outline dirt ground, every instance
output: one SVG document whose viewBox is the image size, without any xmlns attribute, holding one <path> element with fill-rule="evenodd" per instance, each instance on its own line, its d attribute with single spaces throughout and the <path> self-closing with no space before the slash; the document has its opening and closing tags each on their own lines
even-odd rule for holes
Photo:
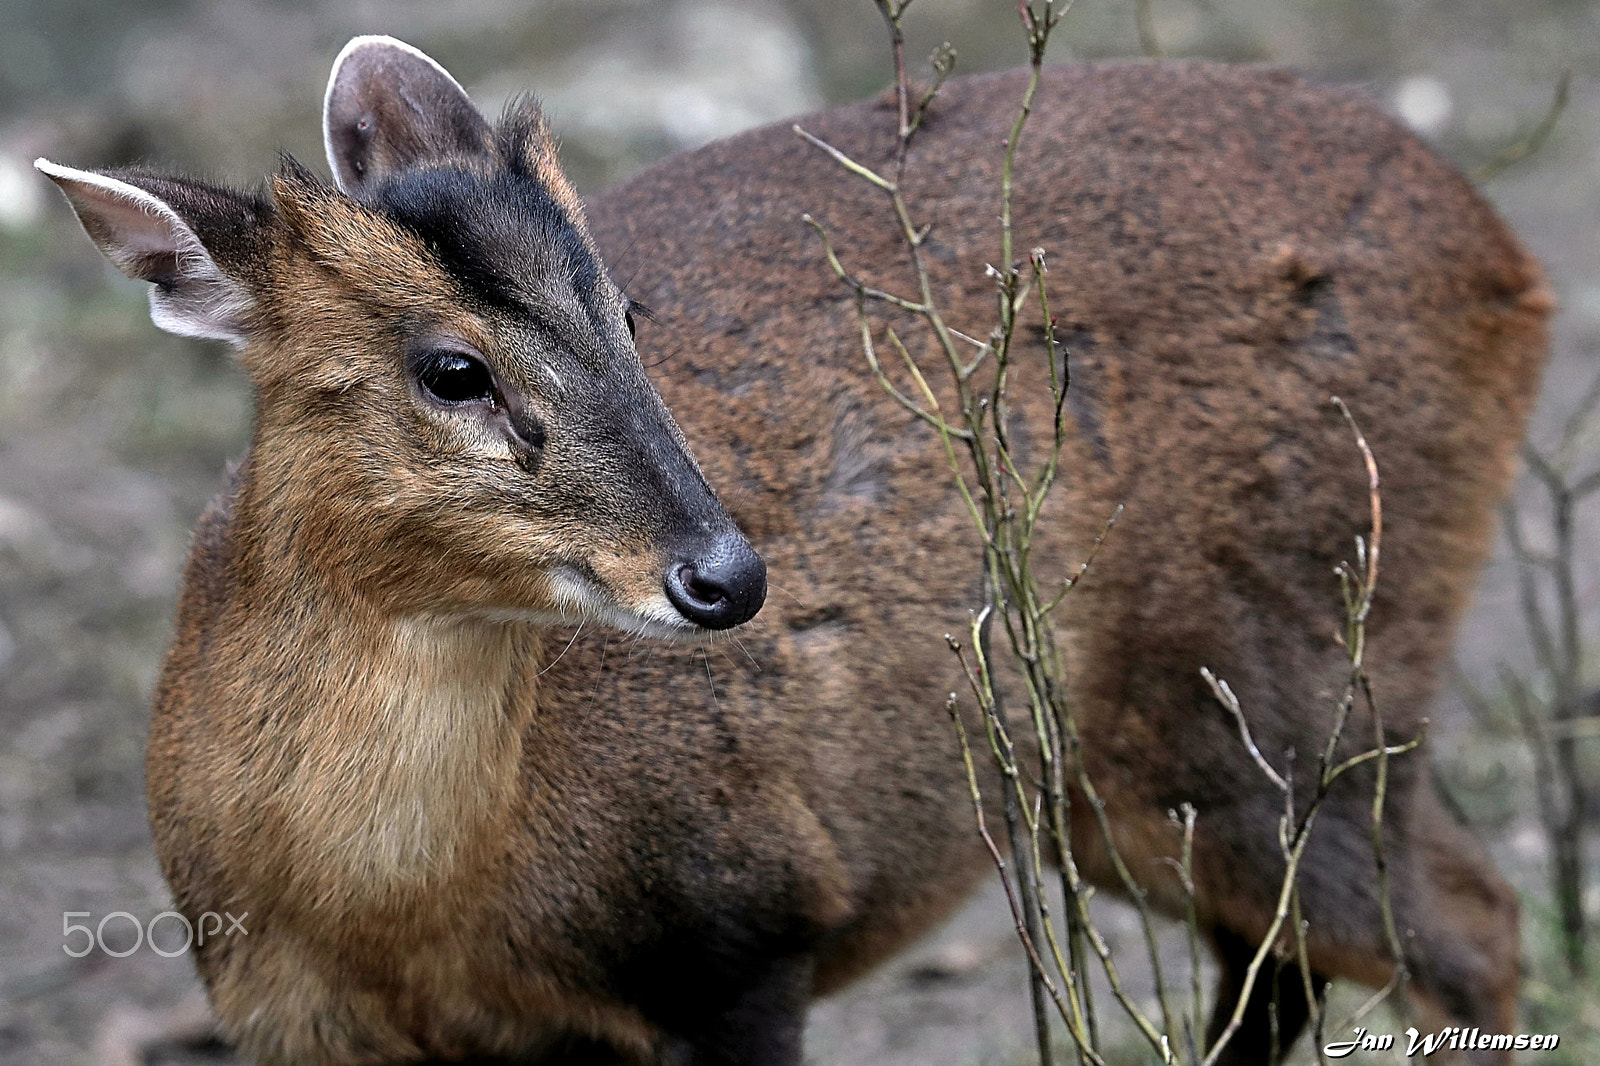
<svg viewBox="0 0 1600 1066">
<path fill-rule="evenodd" d="M 168 906 L 144 821 L 142 752 L 150 690 L 167 639 L 189 527 L 247 432 L 250 398 L 221 346 L 180 341 L 150 326 L 141 289 L 108 269 L 29 162 L 38 154 L 83 167 L 145 161 L 246 184 L 272 169 L 278 148 L 321 165 L 317 109 L 328 62 L 351 33 L 386 32 L 408 39 L 443 61 L 490 111 L 517 90 L 543 95 L 579 188 L 596 189 L 658 156 L 743 127 L 876 92 L 887 83 L 886 49 L 868 0 L 632 0 L 605 5 L 513 0 L 164 0 L 133 6 L 102 0 L 0 0 L 0 1066 L 228 1062 L 226 1051 L 177 1051 L 166 1038 L 205 1030 L 205 1006 L 187 960 L 140 948 L 121 958 L 97 950 L 80 959 L 63 952 L 63 913 L 152 917 Z M 1572 70 L 1571 100 L 1543 149 L 1484 184 L 1484 190 L 1546 265 L 1562 305 L 1534 442 L 1549 448 L 1600 360 L 1600 1 L 1568 0 L 1151 0 L 1155 34 L 1171 54 L 1284 63 L 1320 81 L 1357 83 L 1422 130 L 1451 159 L 1471 170 L 1523 136 L 1545 113 L 1560 69 Z M 814 1012 L 807 1061 L 830 1066 L 1028 1062 L 1030 1028 L 1021 961 L 1000 894 L 992 887 L 923 946 Z M 1444 696 L 1433 743 L 1442 781 L 1525 896 L 1526 1028 L 1563 1033 L 1564 1044 L 1538 1063 L 1600 1062 L 1600 996 L 1557 968 L 1529 751 L 1499 714 L 1472 714 L 1458 691 Z M 1457 650 L 1463 677 L 1496 706 L 1502 665 L 1525 672 L 1530 658 L 1510 560 L 1500 551 Z M 1012 65 L 1024 57 L 1011 3 L 997 0 L 918 0 L 912 56 L 953 40 L 964 72 Z M 1079 0 L 1058 38 L 1057 60 L 1140 53 L 1131 0 Z M 1580 514 L 1579 597 L 1591 649 L 1600 633 L 1600 543 L 1594 506 Z M 1112 942 L 1138 953 L 1128 912 L 1104 908 Z M 1537 539 L 1548 527 L 1527 484 L 1519 492 Z M 132 943 L 121 918 L 104 927 L 113 952 Z M 1181 933 L 1169 930 L 1165 948 L 1183 982 Z M 1600 923 L 1600 889 L 1587 908 Z"/>
</svg>

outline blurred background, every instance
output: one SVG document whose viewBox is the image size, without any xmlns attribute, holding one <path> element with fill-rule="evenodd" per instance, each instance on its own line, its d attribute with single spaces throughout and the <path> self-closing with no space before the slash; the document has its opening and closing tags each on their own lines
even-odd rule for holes
<svg viewBox="0 0 1600 1066">
<path fill-rule="evenodd" d="M 97 950 L 78 960 L 63 953 L 62 912 L 128 912 L 146 921 L 168 905 L 144 819 L 142 755 L 149 693 L 166 642 L 190 527 L 228 459 L 243 449 L 251 410 L 247 387 L 220 345 L 173 339 L 149 325 L 143 290 L 105 265 L 30 160 L 41 154 L 80 168 L 140 162 L 246 185 L 273 169 L 279 149 L 322 168 L 318 110 L 329 63 L 351 34 L 399 35 L 442 61 L 490 113 L 512 94 L 531 89 L 543 98 L 579 191 L 594 191 L 659 157 L 747 127 L 878 92 L 890 83 L 885 34 L 868 0 L 151 0 L 0 0 L 0 1065 L 217 1061 L 163 1042 L 205 1023 L 190 963 L 142 948 L 120 959 Z M 1549 110 L 1561 71 L 1571 71 L 1570 100 L 1541 148 L 1481 186 L 1548 268 L 1562 305 L 1534 444 L 1551 455 L 1600 365 L 1600 6 L 1595 0 L 1151 0 L 1149 30 L 1167 54 L 1284 64 L 1319 82 L 1356 83 L 1470 172 L 1527 137 Z M 1460 642 L 1458 680 L 1441 700 L 1432 741 L 1441 781 L 1524 895 L 1526 972 L 1524 1031 L 1562 1033 L 1563 1046 L 1540 1063 L 1600 1062 L 1600 994 L 1563 961 L 1537 790 L 1542 778 L 1512 697 L 1521 691 L 1535 713 L 1552 688 L 1530 643 L 1515 561 L 1503 543 Z M 992 890 L 921 948 L 815 1012 L 807 1057 L 818 1064 L 1026 1063 L 1031 1031 L 1020 957 L 1001 898 Z M 965 73 L 1019 64 L 1026 54 L 1009 0 L 918 0 L 909 18 L 914 58 L 949 40 Z M 1133 0 L 1079 0 L 1054 40 L 1054 61 L 1141 54 Z M 1592 500 L 1580 505 L 1571 572 L 1589 689 L 1600 635 L 1600 533 Z M 1600 812 L 1600 739 L 1573 726 L 1573 791 Z M 1529 549 L 1552 550 L 1546 490 L 1526 478 L 1517 496 Z M 1600 464 L 1600 436 L 1575 432 L 1567 443 L 1574 477 Z M 1593 818 L 1579 905 L 1600 922 Z M 125 922 L 105 931 L 113 951 L 133 941 Z M 1105 908 L 1113 937 L 1132 928 L 1126 914 Z"/>
</svg>

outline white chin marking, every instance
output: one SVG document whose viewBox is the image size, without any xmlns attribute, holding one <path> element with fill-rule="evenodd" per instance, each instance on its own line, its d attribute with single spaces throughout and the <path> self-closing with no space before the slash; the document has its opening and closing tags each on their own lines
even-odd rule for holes
<svg viewBox="0 0 1600 1066">
<path fill-rule="evenodd" d="M 704 639 L 712 632 L 690 621 L 674 608 L 663 593 L 659 593 L 644 604 L 630 609 L 618 604 L 596 587 L 594 583 L 572 569 L 561 567 L 552 572 L 548 580 L 551 593 L 561 608 L 563 620 L 570 623 L 586 620 L 596 621 L 630 634 L 645 637 L 684 640 Z"/>
</svg>

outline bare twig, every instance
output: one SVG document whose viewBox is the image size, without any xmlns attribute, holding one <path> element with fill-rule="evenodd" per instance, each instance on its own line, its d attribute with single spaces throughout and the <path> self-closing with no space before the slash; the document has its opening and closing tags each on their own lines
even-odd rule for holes
<svg viewBox="0 0 1600 1066">
<path fill-rule="evenodd" d="M 1561 917 L 1564 947 L 1571 972 L 1580 976 L 1587 972 L 1588 919 L 1583 906 L 1587 880 L 1584 839 L 1591 803 L 1581 770 L 1577 741 L 1592 734 L 1583 683 L 1584 651 L 1575 566 L 1578 507 L 1586 497 L 1600 489 L 1600 469 L 1574 479 L 1569 470 L 1579 457 L 1579 444 L 1596 426 L 1595 411 L 1600 402 L 1600 377 L 1596 378 L 1564 425 L 1561 440 L 1551 457 L 1529 444 L 1523 448 L 1524 462 L 1548 499 L 1552 544 L 1547 552 L 1534 551 L 1526 542 L 1521 511 L 1513 504 L 1505 508 L 1505 529 L 1517 564 L 1518 587 L 1523 616 L 1547 698 L 1536 702 L 1529 686 L 1506 675 L 1505 682 L 1539 766 L 1540 815 L 1550 847 L 1552 887 Z"/>
<path fill-rule="evenodd" d="M 1488 181 L 1513 164 L 1531 156 L 1537 152 L 1547 140 L 1568 103 L 1571 77 L 1571 69 L 1563 69 L 1558 76 L 1551 104 L 1540 121 L 1525 137 L 1501 150 L 1471 173 L 1471 181 L 1481 184 Z"/>
<path fill-rule="evenodd" d="M 1067 697 L 1065 665 L 1052 614 L 1089 569 L 1122 510 L 1114 511 L 1079 569 L 1046 597 L 1032 566 L 1033 534 L 1045 511 L 1070 436 L 1066 404 L 1070 357 L 1055 335 L 1046 254 L 1036 247 L 1017 260 L 1012 209 L 1015 166 L 1040 83 L 1046 43 L 1069 4 L 1053 0 L 1017 3 L 1029 47 L 1031 75 L 1003 146 L 999 203 L 1001 258 L 988 270 L 995 283 L 997 321 L 988 334 L 957 329 L 944 320 L 925 253 L 928 226 L 917 223 L 901 187 L 908 151 L 954 54 L 944 50 L 934 55 L 935 83 L 916 103 L 905 68 L 901 21 L 907 1 L 875 0 L 889 27 L 896 68 L 898 137 L 891 160 L 870 167 L 803 131 L 797 131 L 847 171 L 884 194 L 910 266 L 915 295 L 900 295 L 869 285 L 839 261 L 826 230 L 813 220 L 830 267 L 855 296 L 864 355 L 878 382 L 895 402 L 937 431 L 953 481 L 982 540 L 983 592 L 966 642 L 949 641 L 978 710 L 1000 783 L 1008 849 L 1002 849 L 988 823 L 970 745 L 954 696 L 951 705 L 980 833 L 1000 873 L 1028 964 L 1040 1062 L 1052 1062 L 1049 1009 L 1063 1020 L 1081 1061 L 1103 1062 L 1085 967 L 1090 954 L 1097 960 L 1119 1005 L 1159 1061 L 1177 1061 L 1173 1035 L 1181 1033 L 1185 1061 L 1216 1063 L 1239 1026 L 1261 968 L 1292 941 L 1297 946 L 1309 1000 L 1313 998 L 1295 879 L 1314 821 L 1335 780 L 1355 768 L 1378 760 L 1379 789 L 1374 808 L 1374 847 L 1380 849 L 1385 760 L 1420 743 L 1388 744 L 1362 672 L 1366 626 L 1379 571 L 1382 524 L 1376 465 L 1358 429 L 1355 434 L 1369 473 L 1372 523 L 1368 537 L 1357 540 L 1358 566 L 1340 569 L 1347 613 L 1341 637 L 1351 661 L 1351 681 L 1305 805 L 1297 801 L 1293 774 L 1276 771 L 1255 745 L 1243 710 L 1226 683 L 1206 672 L 1214 693 L 1234 717 L 1250 755 L 1285 799 L 1279 831 L 1285 866 L 1275 916 L 1248 967 L 1241 995 L 1223 1032 L 1210 1048 L 1201 1047 L 1192 1023 L 1200 1005 L 1198 946 L 1200 917 L 1193 868 L 1196 810 L 1184 807 L 1178 877 L 1190 905 L 1190 1011 L 1183 1017 L 1172 1008 L 1147 892 L 1119 851 L 1107 804 L 1086 769 L 1077 719 Z M 1115 884 L 1135 907 L 1144 935 L 1161 1015 L 1159 1026 L 1136 1003 L 1087 909 L 1091 893 L 1073 855 L 1073 820 L 1096 834 Z M 1020 459 L 1013 445 L 1009 390 L 1020 321 L 1036 309 L 1043 324 L 1054 431 L 1042 458 Z M 932 335 L 926 351 L 949 372 L 939 391 L 895 329 L 882 330 L 902 365 L 893 379 L 882 364 L 868 309 L 881 305 L 917 318 Z M 1358 701 L 1373 716 L 1377 748 L 1337 761 L 1341 734 Z M 1066 947 L 1058 937 L 1045 887 L 1046 851 L 1053 851 L 1065 896 Z M 1020 764 L 1006 707 L 1009 698 L 1030 712 L 1016 727 L 1032 729 L 1037 748 Z M 1009 693 L 1002 693 L 991 644 L 997 628 L 1010 648 Z"/>
<path fill-rule="evenodd" d="M 1152 0 L 1135 0 L 1135 16 L 1141 50 L 1145 56 L 1152 58 L 1161 58 L 1167 55 L 1160 44 L 1155 31 L 1152 6 Z"/>
<path fill-rule="evenodd" d="M 1260 751 L 1252 735 L 1238 700 L 1226 681 L 1219 679 L 1208 667 L 1202 667 L 1200 673 L 1218 700 L 1233 717 L 1238 728 L 1245 748 L 1262 772 L 1277 788 L 1286 793 L 1291 789 L 1289 782 L 1273 768 Z"/>
</svg>

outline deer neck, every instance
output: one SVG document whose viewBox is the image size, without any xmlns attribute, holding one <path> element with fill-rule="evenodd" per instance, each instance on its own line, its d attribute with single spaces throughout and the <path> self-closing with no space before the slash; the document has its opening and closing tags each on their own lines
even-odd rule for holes
<svg viewBox="0 0 1600 1066">
<path fill-rule="evenodd" d="M 263 861 L 317 882 L 308 898 L 379 896 L 391 898 L 465 876 L 495 859 L 507 838 L 519 795 L 523 734 L 532 715 L 540 640 L 531 626 L 452 616 L 389 617 L 327 590 L 297 590 L 296 596 L 253 600 L 262 616 L 227 628 L 233 633 L 253 633 L 252 647 L 239 648 L 241 698 L 234 704 L 270 717 L 270 725 L 251 738 L 255 750 L 240 753 L 239 772 L 253 778 L 257 787 L 240 792 L 239 821 L 256 823 Z"/>
</svg>

